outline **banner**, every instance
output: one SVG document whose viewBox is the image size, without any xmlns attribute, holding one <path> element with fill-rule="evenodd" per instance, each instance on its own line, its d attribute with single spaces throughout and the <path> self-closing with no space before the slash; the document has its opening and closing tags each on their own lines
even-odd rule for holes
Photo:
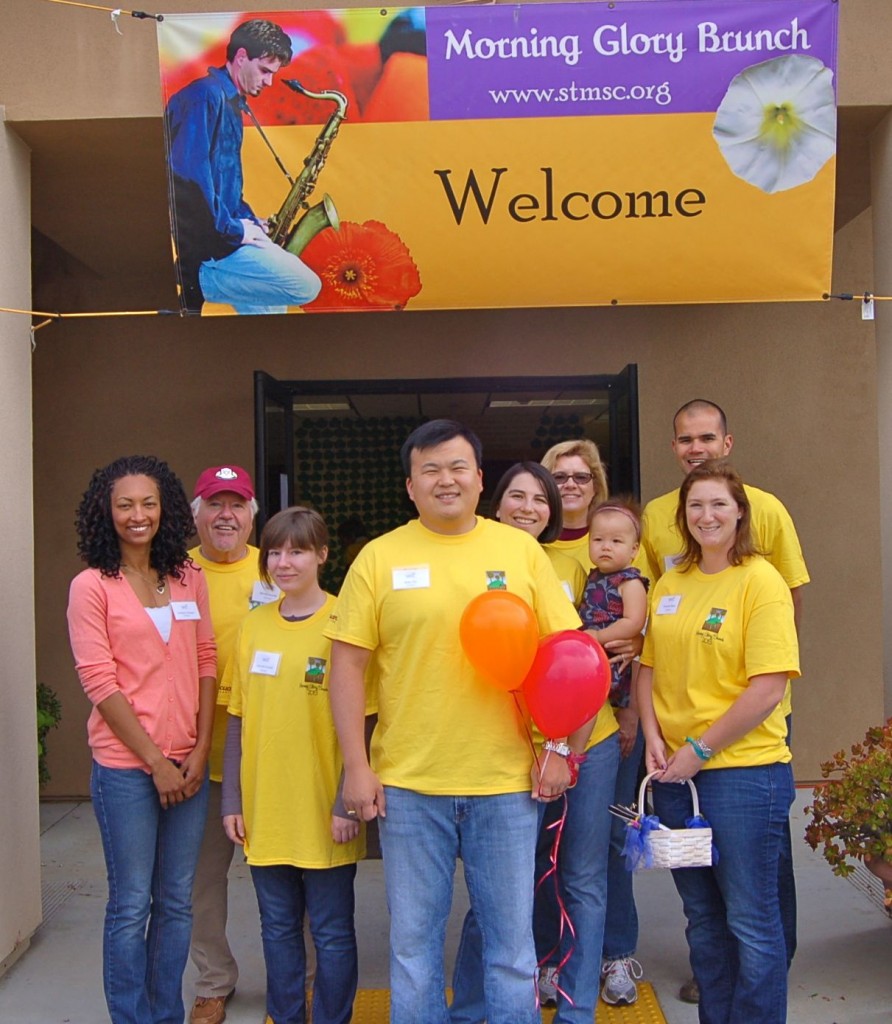
<svg viewBox="0 0 892 1024">
<path fill-rule="evenodd" d="M 173 241 L 183 310 L 205 314 L 817 300 L 830 289 L 836 142 L 837 2 L 828 0 L 620 0 L 616 2 L 179 15 L 166 15 L 158 30 Z"/>
</svg>

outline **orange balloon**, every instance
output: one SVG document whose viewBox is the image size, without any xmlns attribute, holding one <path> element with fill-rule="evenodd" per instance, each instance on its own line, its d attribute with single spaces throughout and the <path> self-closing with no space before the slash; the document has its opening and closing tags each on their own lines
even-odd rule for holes
<svg viewBox="0 0 892 1024">
<path fill-rule="evenodd" d="M 502 590 L 491 590 L 478 595 L 467 605 L 460 622 L 460 640 L 465 653 L 478 673 L 492 686 L 505 691 L 512 691 L 520 688 L 535 658 L 538 641 L 538 624 L 532 609 L 524 600 L 512 593 Z"/>
</svg>

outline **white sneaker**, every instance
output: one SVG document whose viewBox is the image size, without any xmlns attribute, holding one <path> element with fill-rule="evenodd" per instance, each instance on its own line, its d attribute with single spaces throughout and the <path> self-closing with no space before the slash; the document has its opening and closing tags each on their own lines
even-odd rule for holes
<svg viewBox="0 0 892 1024">
<path fill-rule="evenodd" d="M 603 961 L 601 972 L 604 981 L 601 993 L 601 999 L 608 1005 L 626 1004 L 630 1005 L 637 1001 L 638 995 L 637 987 L 635 982 L 643 976 L 643 970 L 639 962 L 631 957 Z"/>
<path fill-rule="evenodd" d="M 538 988 L 540 1004 L 544 1006 L 557 1004 L 558 968 L 547 966 L 540 968 L 538 978 Z"/>
</svg>

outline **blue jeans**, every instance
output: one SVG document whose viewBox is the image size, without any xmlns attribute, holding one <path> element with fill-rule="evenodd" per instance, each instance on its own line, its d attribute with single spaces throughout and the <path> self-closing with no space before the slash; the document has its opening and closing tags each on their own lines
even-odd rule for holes
<svg viewBox="0 0 892 1024">
<path fill-rule="evenodd" d="M 703 1024 L 784 1024 L 787 1006 L 787 958 L 778 895 L 778 861 L 784 830 L 794 793 L 791 765 L 779 763 L 760 767 L 706 769 L 695 777 L 702 813 L 711 824 L 720 859 L 712 868 L 675 869 L 673 876 L 688 922 L 686 931 L 694 977 L 700 987 L 699 1020 Z M 661 822 L 673 828 L 684 827 L 684 820 L 692 814 L 692 800 L 687 785 L 654 783 L 654 805 Z"/>
<path fill-rule="evenodd" d="M 289 305 L 301 306 L 314 300 L 321 289 L 321 282 L 317 275 L 297 257 L 270 241 L 261 245 L 243 245 L 221 260 L 207 260 L 199 267 L 199 281 L 206 301 L 231 304 L 238 314 L 262 314 L 285 313 Z"/>
<path fill-rule="evenodd" d="M 607 898 L 607 877 L 611 822 L 608 807 L 613 800 L 620 758 L 618 733 L 614 733 L 587 751 L 587 758 L 581 767 L 577 786 L 567 791 L 568 811 L 560 846 L 558 876 L 561 896 L 575 931 L 575 937 L 565 930 L 559 946 L 559 911 L 552 877 L 539 887 L 535 900 L 534 930 L 538 960 L 555 967 L 572 950 L 570 957 L 560 973 L 560 987 L 574 1003 L 559 995 L 554 1024 L 592 1024 L 599 993 Z M 536 876 L 538 880 L 550 867 L 549 859 L 554 833 L 546 827 L 560 816 L 562 801 L 547 804 L 537 847 Z"/>
<path fill-rule="evenodd" d="M 310 929 L 316 952 L 317 965 L 313 993 L 312 1021 L 316 1024 L 348 1024 L 351 1018 L 358 980 L 357 947 L 354 926 L 354 884 L 356 864 L 323 869 L 301 869 L 290 865 L 250 866 L 260 913 L 262 942 L 267 975 L 267 1014 L 277 1024 L 304 1024 L 306 1017 L 305 993 L 306 965 L 303 925 L 305 912 L 309 915 Z"/>
<path fill-rule="evenodd" d="M 607 880 L 607 902 L 603 954 L 605 959 L 621 959 L 633 956 L 637 949 L 638 937 L 638 918 L 633 886 L 633 872 L 627 870 L 622 853 L 626 832 L 626 823 L 615 817 L 611 817 L 611 833 Z M 643 733 L 639 724 L 636 742 L 629 755 L 621 759 L 617 774 L 614 802 L 627 806 L 637 799 L 637 783 L 644 745 Z"/>
<path fill-rule="evenodd" d="M 432 796 L 394 787 L 385 787 L 387 816 L 379 821 L 387 897 L 391 918 L 390 964 L 391 974 L 391 1024 L 447 1024 L 449 1017 L 445 996 L 443 953 L 457 858 L 462 857 L 471 904 L 482 934 L 485 1011 L 488 1024 L 539 1024 L 536 994 L 536 961 L 531 929 L 537 807 L 528 792 L 483 796 Z"/>
<path fill-rule="evenodd" d="M 109 890 L 105 916 L 103 947 L 103 975 L 106 1000 L 112 1024 L 183 1024 L 182 978 L 188 955 L 192 923 L 191 900 L 193 880 L 206 820 L 208 793 L 207 779 L 195 797 L 163 810 L 151 775 L 139 769 L 110 769 L 94 762 L 91 777 L 91 794 L 105 855 Z"/>
</svg>

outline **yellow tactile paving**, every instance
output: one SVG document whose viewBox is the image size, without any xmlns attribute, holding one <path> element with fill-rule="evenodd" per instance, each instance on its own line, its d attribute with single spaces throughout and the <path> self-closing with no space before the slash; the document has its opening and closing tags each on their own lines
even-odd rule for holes
<svg viewBox="0 0 892 1024">
<path fill-rule="evenodd" d="M 652 986 L 646 982 L 638 982 L 639 999 L 631 1006 L 611 1007 L 599 1001 L 595 1019 L 596 1024 L 666 1024 L 666 1020 L 662 1012 Z M 352 1020 L 352 1024 L 387 1024 L 389 1016 L 389 990 L 360 990 L 355 1001 Z M 555 1012 L 553 1007 L 542 1011 L 543 1024 L 551 1024 Z"/>
</svg>

